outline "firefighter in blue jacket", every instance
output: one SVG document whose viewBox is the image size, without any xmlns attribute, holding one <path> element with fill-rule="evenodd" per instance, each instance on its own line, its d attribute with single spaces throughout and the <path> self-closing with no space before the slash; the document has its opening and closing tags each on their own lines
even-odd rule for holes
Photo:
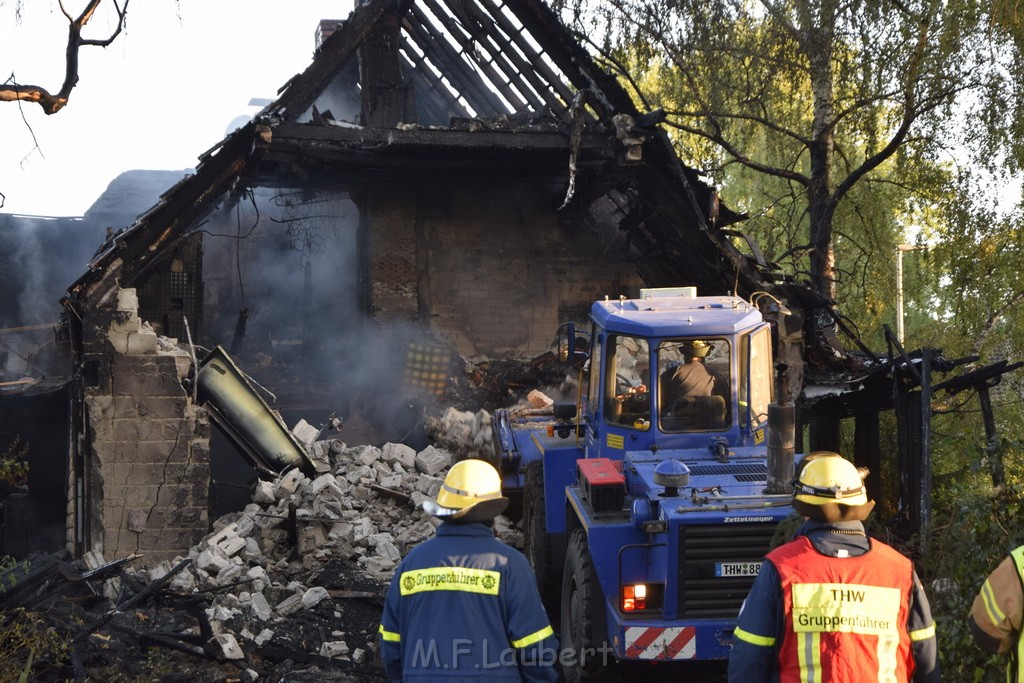
<svg viewBox="0 0 1024 683">
<path fill-rule="evenodd" d="M 443 682 L 555 681 L 558 645 L 540 599 L 535 577 L 524 555 L 496 539 L 490 522 L 507 507 L 509 500 L 501 495 L 501 479 L 494 467 L 482 460 L 468 459 L 456 463 L 448 473 L 435 501 L 425 501 L 423 509 L 442 520 L 436 536 L 414 548 L 397 568 L 389 589 L 379 629 L 382 658 L 387 675 L 391 681 Z"/>
</svg>

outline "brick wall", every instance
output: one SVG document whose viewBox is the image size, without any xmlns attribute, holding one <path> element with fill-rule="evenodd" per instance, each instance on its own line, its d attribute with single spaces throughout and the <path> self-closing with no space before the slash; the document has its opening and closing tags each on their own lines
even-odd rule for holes
<svg viewBox="0 0 1024 683">
<path fill-rule="evenodd" d="M 108 319 L 110 324 L 94 328 L 94 334 L 86 339 L 85 362 L 95 369 L 92 385 L 85 388 L 85 409 L 89 438 L 85 449 L 84 472 L 77 473 L 85 483 L 84 515 L 87 528 L 87 550 L 101 550 L 107 560 L 143 552 L 150 563 L 183 554 L 207 532 L 210 475 L 209 458 L 209 424 L 204 411 L 194 405 L 181 380 L 189 374 L 191 360 L 182 349 L 160 342 L 148 324 L 139 319 L 135 290 L 118 290 L 115 304 L 95 311 L 97 320 Z"/>
<path fill-rule="evenodd" d="M 570 319 L 583 323 L 593 299 L 637 293 L 642 283 L 632 264 L 612 261 L 594 232 L 583 227 L 561 225 L 555 212 L 558 201 L 542 180 L 508 177 L 455 182 L 428 192 L 389 186 L 369 206 L 369 256 L 372 285 L 372 310 L 378 318 L 419 315 L 437 338 L 451 343 L 461 355 L 532 357 L 552 349 L 559 324 Z"/>
</svg>

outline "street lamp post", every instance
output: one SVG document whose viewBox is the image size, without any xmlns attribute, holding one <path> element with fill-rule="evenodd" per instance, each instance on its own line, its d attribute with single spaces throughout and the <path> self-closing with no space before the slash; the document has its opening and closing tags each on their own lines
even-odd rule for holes
<svg viewBox="0 0 1024 683">
<path fill-rule="evenodd" d="M 897 339 L 901 346 L 904 342 L 904 308 L 903 285 L 903 253 L 907 251 L 912 251 L 918 248 L 916 245 L 908 244 L 898 244 L 896 254 L 896 292 L 897 296 L 896 300 L 897 310 Z"/>
</svg>

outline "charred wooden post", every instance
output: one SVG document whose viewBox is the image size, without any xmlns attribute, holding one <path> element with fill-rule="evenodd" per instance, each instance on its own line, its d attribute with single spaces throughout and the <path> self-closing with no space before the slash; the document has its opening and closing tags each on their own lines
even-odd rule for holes
<svg viewBox="0 0 1024 683">
<path fill-rule="evenodd" d="M 359 56 L 362 108 L 362 117 L 366 125 L 384 128 L 394 128 L 399 122 L 415 121 L 415 105 L 411 88 L 402 74 L 399 51 L 400 40 L 397 15 L 389 14 L 373 30 L 358 50 Z"/>
</svg>

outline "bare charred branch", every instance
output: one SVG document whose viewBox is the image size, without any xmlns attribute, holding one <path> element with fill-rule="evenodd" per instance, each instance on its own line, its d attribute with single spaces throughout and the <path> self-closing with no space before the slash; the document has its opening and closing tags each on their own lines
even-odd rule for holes
<svg viewBox="0 0 1024 683">
<path fill-rule="evenodd" d="M 61 10 L 69 22 L 64 82 L 56 94 L 41 86 L 29 84 L 18 84 L 13 78 L 0 86 L 0 102 L 24 101 L 38 103 L 47 115 L 55 114 L 65 107 L 71 94 L 79 79 L 79 51 L 84 46 L 106 47 L 113 43 L 124 27 L 129 0 L 125 0 L 123 8 L 116 0 L 111 0 L 118 16 L 117 26 L 110 36 L 102 40 L 85 38 L 82 34 L 84 29 L 104 0 L 90 0 L 87 6 L 77 18 L 73 18 L 65 8 L 63 2 L 60 3 Z"/>
</svg>

